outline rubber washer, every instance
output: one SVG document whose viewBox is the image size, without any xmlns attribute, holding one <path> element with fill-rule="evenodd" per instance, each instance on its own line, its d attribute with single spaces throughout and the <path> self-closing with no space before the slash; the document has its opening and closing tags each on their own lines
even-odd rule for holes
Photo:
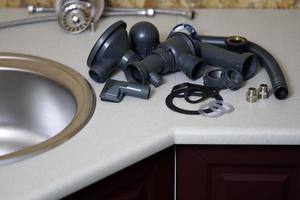
<svg viewBox="0 0 300 200">
<path fill-rule="evenodd" d="M 223 101 L 223 99 L 218 93 L 218 91 L 204 86 L 187 83 L 185 83 L 174 86 L 171 92 L 167 97 L 165 101 L 166 105 L 172 110 L 179 113 L 193 115 L 198 115 L 200 114 L 198 110 L 187 110 L 177 107 L 172 101 L 176 98 L 185 98 L 185 100 L 189 99 L 192 103 L 194 103 L 202 101 L 207 98 L 213 98 L 218 101 Z M 206 109 L 202 112 L 209 113 L 213 112 L 213 110 L 209 108 Z M 189 98 L 193 96 L 196 97 L 200 97 L 200 99 L 193 101 Z"/>
</svg>

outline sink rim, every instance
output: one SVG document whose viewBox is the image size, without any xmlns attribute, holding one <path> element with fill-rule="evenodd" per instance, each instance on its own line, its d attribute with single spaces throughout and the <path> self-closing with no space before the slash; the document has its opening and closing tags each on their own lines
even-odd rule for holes
<svg viewBox="0 0 300 200">
<path fill-rule="evenodd" d="M 14 53 L 4 53 L 0 52 L 0 71 L 5 70 L 22 71 L 42 76 L 66 88 L 73 96 L 76 102 L 76 111 L 72 120 L 65 128 L 54 136 L 40 143 L 27 147 L 23 149 L 0 156 L 0 161 L 21 158 L 41 153 L 53 148 L 69 139 L 80 131 L 90 119 L 94 112 L 96 104 L 96 97 L 93 89 L 83 76 L 74 70 L 60 63 L 45 58 L 29 55 Z"/>
</svg>

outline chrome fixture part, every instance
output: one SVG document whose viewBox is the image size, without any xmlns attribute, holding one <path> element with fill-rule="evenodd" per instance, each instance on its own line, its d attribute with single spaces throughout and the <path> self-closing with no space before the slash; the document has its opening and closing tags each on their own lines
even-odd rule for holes
<svg viewBox="0 0 300 200">
<path fill-rule="evenodd" d="M 258 98 L 258 96 L 256 88 L 250 87 L 247 92 L 246 97 L 247 102 L 252 103 L 253 103 L 257 102 Z"/>
<path fill-rule="evenodd" d="M 146 9 L 134 8 L 112 8 L 106 7 L 105 9 L 105 4 L 104 0 L 57 0 L 56 3 L 55 8 L 35 7 L 37 6 L 30 5 L 26 8 L 29 14 L 46 13 L 54 13 L 44 16 L 40 16 L 32 18 L 16 20 L 12 21 L 4 22 L 0 22 L 0 28 L 10 27 L 35 23 L 47 21 L 51 21 L 58 20 L 59 25 L 68 32 L 73 33 L 80 33 L 84 31 L 89 28 L 94 32 L 94 24 L 99 21 L 100 17 L 123 16 L 147 16 L 151 17 L 157 14 L 161 14 L 182 16 L 190 19 L 194 19 L 195 11 L 190 9 L 186 10 L 164 9 L 144 8 Z"/>
<path fill-rule="evenodd" d="M 33 5 L 29 5 L 27 8 L 27 10 L 29 14 L 42 13 L 53 13 L 55 12 L 55 8 L 38 7 L 37 7 Z"/>
<path fill-rule="evenodd" d="M 79 74 L 73 70 L 59 63 L 43 58 L 19 54 L 5 53 L 0 53 L 0 90 L 1 94 L 0 105 L 0 165 L 11 163 L 27 158 L 50 149 L 67 140 L 79 132 L 92 116 L 96 102 L 93 90 L 84 78 Z"/>
<path fill-rule="evenodd" d="M 30 14 L 43 13 L 53 13 L 44 16 L 40 16 L 22 19 L 5 22 L 0 22 L 0 28 L 4 28 L 17 26 L 36 23 L 49 21 L 53 21 L 58 20 L 59 24 L 62 28 L 68 32 L 73 33 L 79 33 L 84 31 L 90 27 L 93 28 L 93 24 L 98 21 L 101 16 L 102 16 L 105 4 L 104 5 L 104 0 L 57 0 L 55 8 L 48 8 L 40 7 L 28 6 L 27 10 Z"/>
<path fill-rule="evenodd" d="M 142 9 L 136 8 L 112 8 L 108 7 L 104 9 L 104 11 L 103 16 L 105 17 L 122 16 L 149 16 L 151 17 L 155 15 L 155 9 L 151 8 Z"/>
<path fill-rule="evenodd" d="M 189 19 L 194 19 L 195 15 L 195 11 L 191 9 L 186 10 L 182 9 L 161 9 L 147 8 L 143 9 L 139 8 L 115 8 L 109 7 L 104 8 L 104 5 L 102 6 L 98 6 L 98 8 L 100 8 L 102 15 L 100 14 L 96 17 L 100 18 L 102 16 L 108 17 L 111 16 L 153 16 L 156 14 L 176 15 L 180 16 L 180 15 Z M 30 5 L 27 7 L 28 13 L 32 14 L 37 13 L 55 12 L 56 10 L 60 10 L 63 2 L 66 2 L 64 1 L 58 1 L 56 5 L 56 9 L 54 8 L 35 7 L 34 5 Z M 73 3 L 73 1 L 69 1 L 68 3 Z M 79 2 L 81 2 L 77 0 L 77 4 Z M 101 2 L 100 5 L 102 4 Z"/>
<path fill-rule="evenodd" d="M 186 10 L 170 9 L 161 9 L 147 8 L 143 9 L 137 8 L 114 8 L 107 7 L 104 11 L 103 16 L 148 16 L 153 16 L 156 14 L 174 15 L 181 16 L 185 17 L 189 19 L 194 19 L 195 15 L 195 11 L 190 9 Z"/>
<path fill-rule="evenodd" d="M 58 20 L 59 24 L 62 28 L 68 32 L 73 33 L 78 33 L 82 32 L 88 28 L 92 22 L 93 20 L 92 12 L 90 8 L 91 4 L 87 2 L 82 2 L 81 1 L 74 3 L 75 2 L 70 2 L 66 4 L 64 4 L 58 13 Z"/>
<path fill-rule="evenodd" d="M 260 84 L 259 88 L 258 89 L 258 98 L 261 99 L 265 99 L 269 98 L 270 94 L 270 90 L 267 84 Z"/>
<path fill-rule="evenodd" d="M 58 0 L 56 4 L 56 13 L 57 11 L 59 25 L 65 30 L 70 33 L 80 33 L 84 31 L 90 27 L 92 32 L 94 28 L 94 23 L 98 21 L 101 16 L 102 16 L 105 5 L 105 4 L 104 0 Z"/>
<path fill-rule="evenodd" d="M 196 14 L 194 10 L 190 9 L 186 10 L 165 9 L 155 9 L 155 13 L 159 14 L 174 15 L 181 16 L 185 17 L 189 19 L 194 19 L 195 15 Z"/>
<path fill-rule="evenodd" d="M 58 14 L 68 6 L 72 5 L 77 6 L 75 5 L 81 4 L 85 9 L 90 11 L 91 15 L 91 23 L 94 22 L 98 21 L 99 19 L 102 15 L 105 7 L 105 3 L 104 0 L 57 0 L 56 2 L 55 9 L 57 14 Z"/>
<path fill-rule="evenodd" d="M 179 24 L 174 27 L 173 28 L 169 34 L 169 36 L 174 34 L 176 32 L 182 32 L 190 36 L 194 39 L 197 39 L 198 34 L 196 29 L 191 25 L 186 23 L 181 23 Z"/>
<path fill-rule="evenodd" d="M 52 14 L 50 15 L 44 16 L 32 17 L 23 19 L 7 21 L 5 22 L 0 22 L 0 29 L 3 28 L 13 27 L 23 25 L 38 23 L 43 22 L 53 21 L 57 20 L 57 16 L 56 14 Z"/>
</svg>

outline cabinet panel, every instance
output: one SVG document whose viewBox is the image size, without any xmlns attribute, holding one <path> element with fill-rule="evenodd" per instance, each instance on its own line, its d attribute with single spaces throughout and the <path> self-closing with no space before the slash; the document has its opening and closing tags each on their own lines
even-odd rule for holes
<svg viewBox="0 0 300 200">
<path fill-rule="evenodd" d="M 290 185 L 293 178 L 298 175 L 291 175 L 289 170 L 268 169 L 260 168 L 259 166 L 255 166 L 256 170 L 253 170 L 254 166 L 248 169 L 240 168 L 234 168 L 228 169 L 224 167 L 213 168 L 211 175 L 213 185 L 211 189 L 211 199 L 216 200 L 230 199 L 231 200 L 261 200 L 269 199 L 276 200 L 283 200 L 290 199 L 288 195 L 292 193 Z"/>
<path fill-rule="evenodd" d="M 300 148 L 289 146 L 195 146 L 186 146 L 177 146 L 177 200 L 182 200 L 186 199 L 193 200 L 279 200 L 300 200 Z"/>
<path fill-rule="evenodd" d="M 174 157 L 175 147 L 173 146 L 139 162 L 123 170 L 85 188 L 63 199 L 67 200 L 78 199 L 101 200 L 174 200 Z"/>
</svg>

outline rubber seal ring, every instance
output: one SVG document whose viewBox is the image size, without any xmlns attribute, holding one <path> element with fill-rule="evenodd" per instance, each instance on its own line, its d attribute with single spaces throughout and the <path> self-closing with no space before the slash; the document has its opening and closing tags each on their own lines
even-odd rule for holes
<svg viewBox="0 0 300 200">
<path fill-rule="evenodd" d="M 189 103 L 194 104 L 202 102 L 208 99 L 209 97 L 210 96 L 206 93 L 201 91 L 194 90 L 190 88 L 191 89 L 186 90 L 186 92 L 184 94 L 184 99 Z M 192 100 L 190 97 L 193 96 L 197 96 L 201 97 L 195 100 Z"/>
<path fill-rule="evenodd" d="M 192 96 L 201 97 L 198 101 L 203 98 L 213 98 L 217 100 L 218 101 L 223 101 L 223 98 L 219 95 L 218 90 L 214 90 L 204 86 L 187 83 L 185 83 L 174 86 L 171 92 L 167 97 L 165 101 L 167 107 L 176 112 L 184 114 L 193 115 L 200 115 L 199 110 L 186 110 L 178 107 L 174 104 L 173 100 L 176 98 L 184 98 L 186 99 L 192 97 Z M 202 112 L 209 113 L 213 112 L 213 110 L 209 108 L 204 110 Z"/>
</svg>

